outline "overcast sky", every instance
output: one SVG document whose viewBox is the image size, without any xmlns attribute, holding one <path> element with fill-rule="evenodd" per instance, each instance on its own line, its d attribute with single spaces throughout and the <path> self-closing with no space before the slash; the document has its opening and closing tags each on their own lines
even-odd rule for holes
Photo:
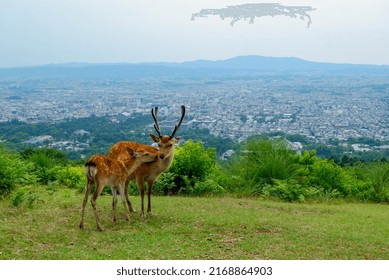
<svg viewBox="0 0 389 280">
<path fill-rule="evenodd" d="M 137 0 L 0 0 L 0 67 L 24 66 L 73 62 L 107 63 L 126 62 L 176 62 L 203 59 L 219 60 L 241 55 L 258 55 L 282 57 L 291 56 L 313 61 L 372 64 L 389 64 L 389 0 L 281 0 L 277 1 L 237 0 Z M 310 12 L 313 24 L 307 29 L 307 22 L 299 19 L 282 16 L 257 18 L 253 25 L 246 21 L 237 21 L 232 28 L 229 19 L 221 20 L 217 15 L 191 21 L 192 14 L 204 9 L 218 9 L 245 3 L 279 3 L 286 6 L 293 5 L 313 6 L 317 10 Z"/>
</svg>

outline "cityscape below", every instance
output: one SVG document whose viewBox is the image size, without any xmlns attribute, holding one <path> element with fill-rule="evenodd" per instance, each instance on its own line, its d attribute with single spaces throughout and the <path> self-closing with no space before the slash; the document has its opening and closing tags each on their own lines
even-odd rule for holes
<svg viewBox="0 0 389 280">
<path fill-rule="evenodd" d="M 173 127 L 180 112 L 180 107 L 183 103 L 187 109 L 187 116 L 183 124 L 186 129 L 208 129 L 212 135 L 241 142 L 253 135 L 279 132 L 302 135 L 317 143 L 325 144 L 335 139 L 342 141 L 352 138 L 369 138 L 385 142 L 389 140 L 389 94 L 388 73 L 338 72 L 306 71 L 301 72 L 285 71 L 248 71 L 238 70 L 225 72 L 214 69 L 209 74 L 199 75 L 195 68 L 193 76 L 186 69 L 170 73 L 172 67 L 166 66 L 168 74 L 135 77 L 128 75 L 101 77 L 89 77 L 43 76 L 24 77 L 0 76 L 0 122 L 7 122 L 17 120 L 28 123 L 56 123 L 67 119 L 82 118 L 93 116 L 111 116 L 114 121 L 117 116 L 129 117 L 137 112 L 148 116 L 152 107 L 156 106 L 160 107 L 161 127 Z M 89 71 L 87 66 L 83 71 Z M 175 74 L 184 72 L 184 75 Z"/>
</svg>

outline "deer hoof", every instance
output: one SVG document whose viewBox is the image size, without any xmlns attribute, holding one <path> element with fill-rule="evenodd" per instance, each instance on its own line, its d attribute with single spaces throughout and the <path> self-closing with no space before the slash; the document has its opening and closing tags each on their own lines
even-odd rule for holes
<svg viewBox="0 0 389 280">
<path fill-rule="evenodd" d="M 101 224 L 99 222 L 97 225 L 97 230 L 100 231 L 104 231 L 104 230 Z"/>
</svg>

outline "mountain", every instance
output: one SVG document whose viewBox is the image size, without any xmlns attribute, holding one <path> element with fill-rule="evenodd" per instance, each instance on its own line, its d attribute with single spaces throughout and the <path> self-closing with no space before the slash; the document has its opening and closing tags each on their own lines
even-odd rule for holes
<svg viewBox="0 0 389 280">
<path fill-rule="evenodd" d="M 230 59 L 213 61 L 211 60 L 200 60 L 178 63 L 161 62 L 157 63 L 144 63 L 132 64 L 128 63 L 112 64 L 66 63 L 68 64 L 55 64 L 32 67 L 4 68 L 0 68 L 0 78 L 20 77 L 51 77 L 74 78 L 129 78 L 152 77 L 205 77 L 215 75 L 233 75 L 237 73 L 248 72 L 271 73 L 277 74 L 300 73 L 349 73 L 372 74 L 389 74 L 389 65 L 342 64 L 333 63 L 313 62 L 291 57 L 238 56 Z"/>
<path fill-rule="evenodd" d="M 155 63 L 155 65 L 196 69 L 225 69 L 248 70 L 281 71 L 306 70 L 362 70 L 380 70 L 389 71 L 389 65 L 379 65 L 357 64 L 343 64 L 335 63 L 313 62 L 293 57 L 273 57 L 257 56 L 251 55 L 253 56 L 240 56 L 224 60 L 210 61 L 212 60 L 201 60 L 179 63 L 162 63 L 164 64 Z"/>
</svg>

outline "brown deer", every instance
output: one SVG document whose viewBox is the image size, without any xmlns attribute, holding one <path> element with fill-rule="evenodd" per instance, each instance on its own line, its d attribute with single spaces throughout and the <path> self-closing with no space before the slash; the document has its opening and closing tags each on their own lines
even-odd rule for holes
<svg viewBox="0 0 389 280">
<path fill-rule="evenodd" d="M 111 157 L 119 160 L 124 161 L 128 158 L 128 153 L 124 152 L 129 148 L 134 149 L 142 149 L 151 153 L 159 153 L 159 150 L 154 147 L 150 145 L 141 144 L 136 142 L 125 141 L 121 141 L 114 144 L 109 151 L 109 157 Z M 126 201 L 131 212 L 137 212 L 132 205 L 128 196 L 128 186 L 131 180 L 130 178 L 126 178 L 129 180 L 126 183 L 125 187 Z"/>
<path fill-rule="evenodd" d="M 125 210 L 126 220 L 130 220 L 129 214 L 127 209 L 126 200 L 125 184 L 129 176 L 143 163 L 157 161 L 159 153 L 140 150 L 136 151 L 128 146 L 125 151 L 127 155 L 126 159 L 122 161 L 103 155 L 94 155 L 85 163 L 85 174 L 87 178 L 87 182 L 84 199 L 83 199 L 81 219 L 79 227 L 83 229 L 85 209 L 90 191 L 94 183 L 96 184 L 96 188 L 92 197 L 91 202 L 95 215 L 97 227 L 101 232 L 103 228 L 100 222 L 96 206 L 96 201 L 99 196 L 106 185 L 110 185 L 112 190 L 113 198 L 113 220 L 116 221 L 117 192 L 119 191 L 123 204 Z"/>
<path fill-rule="evenodd" d="M 162 136 L 158 122 L 157 113 L 158 115 L 158 107 L 156 107 L 151 111 L 154 121 L 154 127 L 159 136 L 149 134 L 153 141 L 157 143 L 159 147 L 159 158 L 155 161 L 142 164 L 129 176 L 125 186 L 125 190 L 126 198 L 129 208 L 134 211 L 131 203 L 128 197 L 128 185 L 131 180 L 135 180 L 141 196 L 141 217 L 145 219 L 144 208 L 144 183 L 147 182 L 148 186 L 147 190 L 148 200 L 148 204 L 147 213 L 152 217 L 151 204 L 151 195 L 153 184 L 157 180 L 161 173 L 168 169 L 172 165 L 174 154 L 174 146 L 180 139 L 180 137 L 174 137 L 180 126 L 185 115 L 185 106 L 181 106 L 181 117 L 170 136 Z M 124 159 L 126 156 L 126 149 L 130 147 L 135 147 L 132 145 L 141 145 L 133 142 L 118 142 L 109 150 L 109 157 Z M 142 145 L 142 148 L 151 151 L 156 148 L 147 145 Z"/>
</svg>

